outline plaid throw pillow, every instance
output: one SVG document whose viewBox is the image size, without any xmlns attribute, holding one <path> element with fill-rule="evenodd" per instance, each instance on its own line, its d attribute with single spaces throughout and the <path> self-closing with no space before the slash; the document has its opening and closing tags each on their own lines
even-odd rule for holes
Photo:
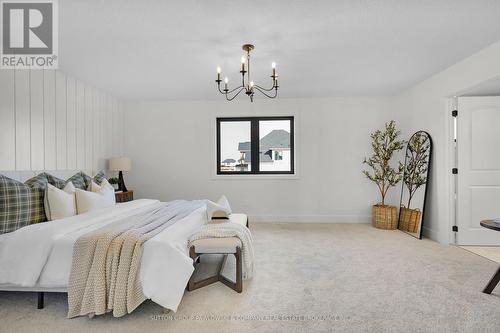
<svg viewBox="0 0 500 333">
<path fill-rule="evenodd" d="M 71 177 L 65 182 L 67 182 L 71 181 L 75 187 L 83 190 L 87 190 L 91 183 L 92 179 L 92 178 L 81 171 Z"/>
<path fill-rule="evenodd" d="M 92 180 L 99 185 L 105 179 L 105 175 L 104 171 L 100 171 L 92 178 L 82 172 L 78 172 L 67 180 L 64 180 L 49 174 L 45 174 L 49 183 L 54 186 L 62 190 L 68 182 L 71 181 L 75 187 L 80 189 L 87 190 Z"/>
<path fill-rule="evenodd" d="M 48 174 L 46 174 L 47 179 L 49 184 L 50 184 L 60 189 L 63 189 L 67 182 L 67 181 L 61 179 L 52 175 Z"/>
<path fill-rule="evenodd" d="M 101 170 L 102 171 L 100 171 L 93 177 L 93 181 L 99 185 L 101 184 L 101 183 L 105 178 L 105 172 Z"/>
<path fill-rule="evenodd" d="M 41 174 L 28 180 L 25 184 L 1 175 L 0 176 L 0 234 L 11 232 L 27 225 L 46 221 L 43 199 L 47 181 L 46 174 Z"/>
</svg>

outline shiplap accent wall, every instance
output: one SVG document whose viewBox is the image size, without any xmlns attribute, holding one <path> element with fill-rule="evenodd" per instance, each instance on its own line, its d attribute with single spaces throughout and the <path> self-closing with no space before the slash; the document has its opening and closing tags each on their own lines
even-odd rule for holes
<svg viewBox="0 0 500 333">
<path fill-rule="evenodd" d="M 34 171 L 49 170 L 80 170 L 95 171 L 106 169 L 108 157 L 121 155 L 123 151 L 123 106 L 121 102 L 107 93 L 98 90 L 59 71 L 51 70 L 0 70 L 0 170 L 30 170 Z"/>
</svg>

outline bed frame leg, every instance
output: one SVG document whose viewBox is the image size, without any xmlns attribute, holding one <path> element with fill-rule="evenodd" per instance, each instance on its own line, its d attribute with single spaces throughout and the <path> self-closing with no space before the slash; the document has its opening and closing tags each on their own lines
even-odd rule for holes
<svg viewBox="0 0 500 333">
<path fill-rule="evenodd" d="M 38 303 L 37 308 L 39 309 L 43 309 L 44 307 L 44 292 L 38 292 Z"/>
</svg>

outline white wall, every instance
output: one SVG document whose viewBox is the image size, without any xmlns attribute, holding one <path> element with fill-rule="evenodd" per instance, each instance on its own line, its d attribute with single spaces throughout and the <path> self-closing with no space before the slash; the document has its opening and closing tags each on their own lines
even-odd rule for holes
<svg viewBox="0 0 500 333">
<path fill-rule="evenodd" d="M 451 107 L 450 103 L 451 97 L 496 77 L 500 77 L 500 41 L 489 47 L 422 82 L 394 99 L 394 106 L 404 132 L 408 135 L 418 130 L 427 130 L 431 135 L 434 142 L 433 161 L 424 234 L 443 243 L 452 242 L 451 226 L 453 222 L 452 206 L 450 199 L 451 167 L 449 145 L 450 131 L 449 124 Z"/>
<path fill-rule="evenodd" d="M 48 70 L 0 70 L 0 170 L 85 170 L 93 172 L 106 168 L 106 158 L 121 154 L 123 149 L 123 118 L 122 103 L 108 94 L 93 88 L 58 71 Z"/>
<path fill-rule="evenodd" d="M 222 194 L 227 195 L 235 211 L 247 212 L 255 221 L 348 222 L 370 222 L 370 206 L 378 201 L 378 192 L 375 185 L 364 178 L 361 172 L 363 157 L 371 152 L 369 134 L 394 116 L 390 98 L 329 98 L 325 99 L 281 99 L 273 100 L 259 99 L 252 103 L 244 99 L 232 102 L 220 101 L 198 102 L 138 102 L 125 104 L 125 154 L 132 158 L 132 170 L 125 175 L 128 187 L 134 190 L 137 197 L 150 197 L 162 200 L 204 198 L 215 200 Z M 214 144 L 215 136 L 213 124 L 217 115 L 226 116 L 296 115 L 296 133 L 297 177 L 270 178 L 250 176 L 246 179 L 234 176 L 214 177 L 215 159 Z M 399 204 L 399 186 L 390 192 L 389 203 Z"/>
<path fill-rule="evenodd" d="M 127 178 L 139 197 L 154 197 L 164 200 L 179 198 L 216 198 L 223 193 L 229 196 L 236 210 L 247 212 L 257 220 L 278 221 L 304 221 L 353 222 L 368 221 L 370 215 L 369 206 L 378 199 L 376 188 L 361 175 L 361 159 L 370 152 L 369 133 L 389 119 L 395 119 L 407 139 L 416 130 L 426 130 L 431 134 L 434 144 L 432 167 L 424 230 L 426 236 L 444 243 L 452 242 L 453 209 L 451 203 L 451 153 L 449 149 L 451 97 L 500 76 L 500 41 L 426 80 L 397 96 L 385 98 L 347 98 L 259 100 L 252 104 L 245 100 L 234 102 L 175 102 L 127 103 L 125 110 L 125 128 L 130 135 L 125 139 L 125 153 L 133 157 L 133 169 Z M 212 122 L 216 115 L 254 115 L 297 114 L 297 166 L 299 174 L 297 179 L 222 179 L 213 177 L 213 135 Z M 399 201 L 399 186 L 390 192 L 389 202 L 396 205 Z"/>
</svg>

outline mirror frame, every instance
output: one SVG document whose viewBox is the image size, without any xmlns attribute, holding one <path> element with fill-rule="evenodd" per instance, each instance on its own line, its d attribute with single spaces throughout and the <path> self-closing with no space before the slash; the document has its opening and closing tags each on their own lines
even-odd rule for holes
<svg viewBox="0 0 500 333">
<path fill-rule="evenodd" d="M 409 143 L 414 136 L 418 134 L 425 134 L 429 139 L 429 153 L 428 166 L 426 178 L 424 197 L 421 216 L 419 231 L 418 236 L 406 231 L 399 229 L 400 222 L 401 216 L 401 207 L 405 185 L 404 180 L 405 173 L 403 175 L 401 189 L 400 203 L 398 209 L 399 209 L 398 218 L 398 222 L 397 229 L 409 235 L 418 239 L 422 239 L 423 228 L 424 224 L 426 207 L 426 203 L 427 199 L 429 182 L 430 177 L 430 173 L 432 162 L 433 143 L 432 138 L 429 133 L 423 130 L 421 130 L 414 133 L 410 138 L 406 146 L 405 153 L 405 158 L 404 163 L 406 173 L 407 154 L 408 148 Z"/>
</svg>

